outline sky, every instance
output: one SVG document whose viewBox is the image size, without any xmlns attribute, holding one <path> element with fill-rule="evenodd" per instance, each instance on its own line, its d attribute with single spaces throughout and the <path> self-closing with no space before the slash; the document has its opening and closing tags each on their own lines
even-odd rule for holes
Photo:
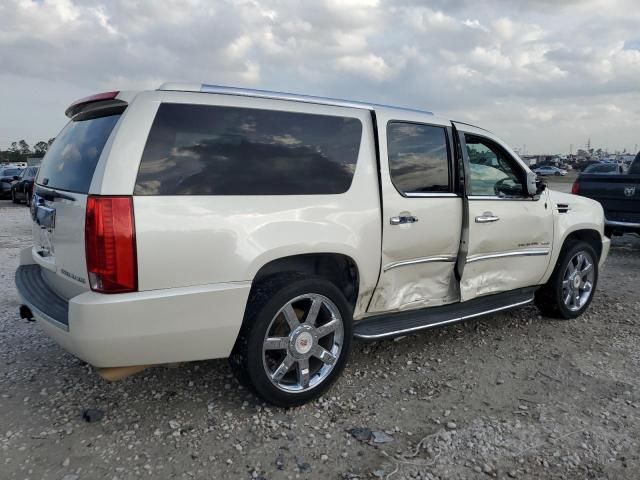
<svg viewBox="0 0 640 480">
<path fill-rule="evenodd" d="M 473 123 L 492 131 L 522 153 L 568 153 L 584 147 L 589 138 L 595 148 L 638 150 L 640 142 L 640 11 L 635 0 L 325 0 L 303 1 L 95 0 L 0 0 L 0 148 L 24 137 L 29 143 L 55 136 L 66 122 L 64 110 L 73 100 L 101 91 L 157 88 L 167 80 L 238 86 L 366 101 L 430 110 L 447 118 Z"/>
</svg>

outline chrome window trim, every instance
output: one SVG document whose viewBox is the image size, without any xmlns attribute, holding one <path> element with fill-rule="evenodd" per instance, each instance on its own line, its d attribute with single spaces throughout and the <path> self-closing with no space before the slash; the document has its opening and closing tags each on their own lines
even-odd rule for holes
<svg viewBox="0 0 640 480">
<path fill-rule="evenodd" d="M 449 192 L 440 192 L 442 193 L 434 192 L 416 192 L 414 193 L 405 193 L 404 195 L 407 197 L 419 198 L 421 197 L 428 198 L 426 197 L 436 198 L 440 197 L 441 198 L 448 198 L 459 197 L 459 195 L 455 193 Z"/>
<path fill-rule="evenodd" d="M 451 255 L 440 255 L 438 256 L 434 256 L 400 261 L 391 263 L 384 266 L 383 271 L 385 272 L 394 268 L 410 265 L 425 263 L 434 263 L 438 262 L 451 263 L 455 262 L 457 260 L 457 256 Z"/>
<path fill-rule="evenodd" d="M 545 247 L 543 248 L 533 248 L 517 250 L 498 252 L 487 254 L 472 255 L 467 258 L 466 263 L 474 263 L 474 262 L 492 259 L 522 256 L 544 256 L 549 255 L 551 249 Z"/>
<path fill-rule="evenodd" d="M 535 201 L 535 197 L 505 197 L 486 195 L 469 195 L 467 199 L 471 200 L 486 201 L 490 200 L 507 201 Z"/>
</svg>

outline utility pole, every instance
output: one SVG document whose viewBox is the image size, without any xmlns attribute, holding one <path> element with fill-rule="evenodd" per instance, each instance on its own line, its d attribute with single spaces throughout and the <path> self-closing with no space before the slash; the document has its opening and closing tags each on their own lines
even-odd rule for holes
<svg viewBox="0 0 640 480">
<path fill-rule="evenodd" d="M 574 155 L 572 154 L 573 148 L 573 144 L 570 144 L 570 156 Z"/>
</svg>

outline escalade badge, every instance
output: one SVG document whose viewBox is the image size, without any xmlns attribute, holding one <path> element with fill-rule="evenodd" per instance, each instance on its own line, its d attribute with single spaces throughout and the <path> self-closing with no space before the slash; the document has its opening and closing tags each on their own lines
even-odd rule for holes
<svg viewBox="0 0 640 480">
<path fill-rule="evenodd" d="M 636 188 L 635 186 L 630 186 L 632 187 L 625 187 L 624 192 L 625 196 L 630 197 L 634 196 Z"/>
</svg>

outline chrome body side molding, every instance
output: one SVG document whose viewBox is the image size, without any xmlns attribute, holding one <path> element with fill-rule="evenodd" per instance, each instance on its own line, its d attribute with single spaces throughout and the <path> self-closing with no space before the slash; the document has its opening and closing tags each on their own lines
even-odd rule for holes
<svg viewBox="0 0 640 480">
<path fill-rule="evenodd" d="M 423 263 L 444 262 L 454 262 L 457 260 L 457 256 L 451 255 L 443 255 L 441 256 L 437 256 L 421 258 L 401 261 L 395 262 L 384 266 L 383 271 L 387 271 L 399 267 Z"/>
<path fill-rule="evenodd" d="M 545 256 L 550 254 L 550 248 L 531 248 L 529 249 L 525 249 L 492 253 L 488 254 L 477 255 L 469 256 L 467 259 L 467 263 L 471 263 L 486 260 L 500 258 L 523 256 Z"/>
</svg>

